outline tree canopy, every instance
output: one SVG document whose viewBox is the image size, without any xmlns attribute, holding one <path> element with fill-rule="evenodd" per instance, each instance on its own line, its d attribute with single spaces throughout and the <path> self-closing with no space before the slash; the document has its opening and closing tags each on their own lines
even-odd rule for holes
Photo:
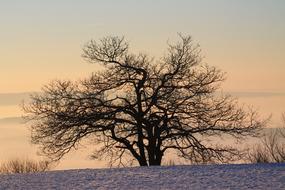
<svg viewBox="0 0 285 190">
<path fill-rule="evenodd" d="M 28 118 L 32 120 L 32 142 L 41 146 L 42 152 L 57 161 L 76 146 L 84 139 L 92 139 L 97 149 L 93 154 L 94 158 L 108 157 L 111 163 L 125 164 L 133 160 L 142 166 L 151 165 L 160 165 L 164 156 L 172 151 L 178 155 L 193 162 L 225 162 L 237 155 L 238 151 L 235 147 L 224 146 L 219 143 L 210 144 L 208 139 L 212 137 L 221 137 L 221 135 L 228 135 L 238 139 L 248 136 L 255 136 L 257 131 L 264 123 L 258 119 L 256 112 L 239 107 L 236 100 L 231 97 L 220 92 L 220 85 L 224 80 L 224 73 L 215 67 L 205 64 L 201 58 L 199 46 L 194 44 L 190 36 L 179 35 L 180 39 L 176 44 L 168 44 L 167 53 L 161 59 L 155 60 L 144 54 L 133 54 L 129 52 L 129 45 L 122 37 L 106 37 L 97 42 L 92 40 L 83 47 L 83 58 L 91 63 L 103 65 L 103 69 L 96 71 L 88 78 L 77 82 L 65 81 L 55 81 L 43 87 L 42 92 L 31 96 L 31 102 L 23 106 Z"/>
</svg>

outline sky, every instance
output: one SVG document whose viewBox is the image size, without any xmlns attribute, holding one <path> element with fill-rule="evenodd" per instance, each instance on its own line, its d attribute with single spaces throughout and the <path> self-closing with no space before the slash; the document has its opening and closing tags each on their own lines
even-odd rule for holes
<svg viewBox="0 0 285 190">
<path fill-rule="evenodd" d="M 215 65 L 227 73 L 227 80 L 224 88 L 235 91 L 285 92 L 284 78 L 285 64 L 285 34 L 285 2 L 281 0 L 160 0 L 147 0 L 142 1 L 136 0 L 106 0 L 102 1 L 94 0 L 51 0 L 47 1 L 39 0 L 0 0 L 0 21 L 1 25 L 0 38 L 0 67 L 0 93 L 39 91 L 42 85 L 56 78 L 70 78 L 74 79 L 88 75 L 92 71 L 96 71 L 96 65 L 88 64 L 81 58 L 82 46 L 91 39 L 98 39 L 107 35 L 124 35 L 135 52 L 143 51 L 158 58 L 165 52 L 167 40 L 176 41 L 178 32 L 192 35 L 194 42 L 199 43 L 203 52 L 204 61 L 211 65 Z"/>
<path fill-rule="evenodd" d="M 166 51 L 168 41 L 175 42 L 178 38 L 176 33 L 190 34 L 195 42 L 200 44 L 205 63 L 215 66 L 225 72 L 227 78 L 222 87 L 224 92 L 229 92 L 240 99 L 241 104 L 251 105 L 257 108 L 263 117 L 274 113 L 274 121 L 278 120 L 280 114 L 285 111 L 285 21 L 285 0 L 279 0 L 142 0 L 47 0 L 0 0 L 0 118 L 15 117 L 23 115 L 19 105 L 31 92 L 39 92 L 42 86 L 55 79 L 66 79 L 77 80 L 85 77 L 99 69 L 97 65 L 88 63 L 81 58 L 83 44 L 92 39 L 97 40 L 105 36 L 112 35 L 125 36 L 134 52 L 144 52 L 159 59 Z"/>
</svg>

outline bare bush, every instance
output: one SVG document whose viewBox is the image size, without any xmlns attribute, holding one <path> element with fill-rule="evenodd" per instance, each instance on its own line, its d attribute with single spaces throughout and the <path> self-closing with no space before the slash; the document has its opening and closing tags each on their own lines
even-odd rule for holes
<svg viewBox="0 0 285 190">
<path fill-rule="evenodd" d="M 247 160 L 252 163 L 274 163 L 272 162 L 278 163 L 285 162 L 285 151 L 284 134 L 284 129 L 276 129 L 272 131 L 267 135 L 266 135 L 261 139 L 261 143 L 253 148 L 253 150 L 248 152 Z"/>
<path fill-rule="evenodd" d="M 270 160 L 269 156 L 267 152 L 264 148 L 264 147 L 259 144 L 259 145 L 256 146 L 252 149 L 254 150 L 248 151 L 248 156 L 247 154 L 246 161 L 247 161 L 251 163 L 269 163 L 270 161 Z"/>
<path fill-rule="evenodd" d="M 41 172 L 50 170 L 51 166 L 49 161 L 43 160 L 45 161 L 36 161 L 28 159 L 23 159 L 18 158 L 7 161 L 1 164 L 0 169 L 0 173 L 10 174 L 15 173 L 28 173 Z"/>
<path fill-rule="evenodd" d="M 172 159 L 168 160 L 167 160 L 164 165 L 169 166 L 173 166 L 177 165 L 175 161 Z"/>
<path fill-rule="evenodd" d="M 282 129 L 280 131 L 280 136 L 285 139 L 285 113 L 283 113 L 282 116 Z"/>
</svg>

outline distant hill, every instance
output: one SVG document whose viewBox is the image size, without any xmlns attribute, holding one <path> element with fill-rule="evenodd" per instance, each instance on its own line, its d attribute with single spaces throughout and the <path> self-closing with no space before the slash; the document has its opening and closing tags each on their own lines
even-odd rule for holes
<svg viewBox="0 0 285 190">
<path fill-rule="evenodd" d="M 260 97 L 264 98 L 273 97 L 284 97 L 285 95 L 285 93 L 283 92 L 245 92 L 239 91 L 241 92 L 226 92 L 227 94 L 231 94 L 232 96 L 239 97 L 255 98 L 259 97 L 260 99 Z"/>
<path fill-rule="evenodd" d="M 19 124 L 24 123 L 24 119 L 21 117 L 8 117 L 6 118 L 0 118 L 0 124 Z"/>
<path fill-rule="evenodd" d="M 17 105 L 22 104 L 20 103 L 24 100 L 28 100 L 31 93 L 30 92 L 26 92 L 24 93 L 0 93 L 0 106 L 4 106 Z"/>
</svg>

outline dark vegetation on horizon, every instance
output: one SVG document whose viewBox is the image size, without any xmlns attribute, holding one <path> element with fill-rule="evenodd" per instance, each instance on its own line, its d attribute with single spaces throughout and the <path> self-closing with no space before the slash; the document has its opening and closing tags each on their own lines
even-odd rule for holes
<svg viewBox="0 0 285 190">
<path fill-rule="evenodd" d="M 245 160 L 246 162 L 255 163 L 280 163 L 285 162 L 285 112 L 282 116 L 283 124 L 283 128 L 274 129 L 267 134 L 261 137 L 260 142 L 261 143 L 257 144 L 252 148 L 247 151 L 247 156 Z"/>
<path fill-rule="evenodd" d="M 0 165 L 0 174 L 4 174 L 23 173 L 31 173 L 49 171 L 51 168 L 51 163 L 48 161 L 37 161 L 29 159 L 16 158 L 2 163 Z"/>
</svg>

